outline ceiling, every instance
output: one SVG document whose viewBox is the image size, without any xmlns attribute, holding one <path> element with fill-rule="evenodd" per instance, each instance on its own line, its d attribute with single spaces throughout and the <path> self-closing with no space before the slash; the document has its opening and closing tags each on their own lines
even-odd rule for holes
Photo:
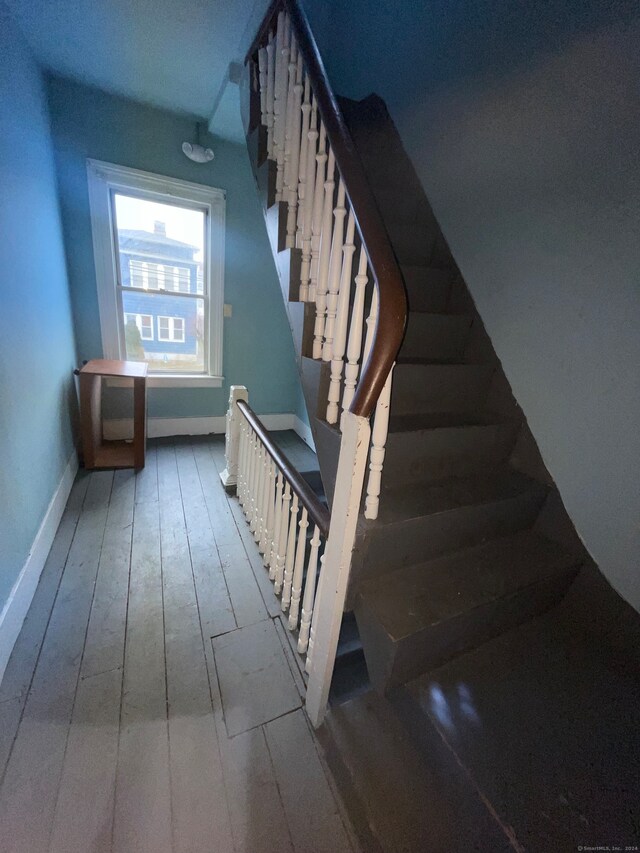
<svg viewBox="0 0 640 853">
<path fill-rule="evenodd" d="M 237 139 L 241 131 L 238 109 L 237 86 L 227 84 L 229 63 L 242 61 L 268 5 L 268 0 L 5 0 L 39 61 L 44 67 L 64 76 L 149 104 L 210 119 L 215 104 L 219 105 L 211 125 L 212 131 L 225 138 Z"/>
</svg>

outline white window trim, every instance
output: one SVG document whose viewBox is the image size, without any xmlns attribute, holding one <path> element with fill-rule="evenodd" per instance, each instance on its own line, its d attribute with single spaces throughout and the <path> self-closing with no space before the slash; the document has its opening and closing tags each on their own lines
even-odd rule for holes
<svg viewBox="0 0 640 853">
<path fill-rule="evenodd" d="M 88 184 L 103 353 L 106 359 L 121 359 L 124 345 L 119 316 L 116 286 L 117 278 L 117 260 L 113 238 L 113 217 L 110 197 L 112 191 L 130 192 L 137 189 L 157 196 L 159 201 L 185 202 L 191 205 L 195 202 L 207 210 L 207 231 L 205 243 L 205 266 L 209 272 L 209 326 L 208 330 L 209 374 L 181 375 L 149 374 L 149 387 L 179 387 L 183 386 L 218 387 L 222 385 L 225 220 L 226 194 L 223 190 L 100 161 L 87 159 Z"/>
</svg>

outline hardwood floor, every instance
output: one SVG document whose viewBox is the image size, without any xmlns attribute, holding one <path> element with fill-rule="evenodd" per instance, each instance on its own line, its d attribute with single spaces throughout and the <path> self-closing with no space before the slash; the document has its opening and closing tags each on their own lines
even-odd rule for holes
<svg viewBox="0 0 640 853">
<path fill-rule="evenodd" d="M 146 468 L 137 475 L 130 471 L 79 473 L 32 604 L 0 688 L 0 850 L 4 853 L 162 853 L 168 851 L 234 853 L 340 853 L 354 849 L 353 836 L 305 715 L 299 681 L 283 648 L 281 612 L 241 513 L 222 488 L 218 476 L 223 464 L 224 437 L 162 440 L 149 445 Z M 291 460 L 302 470 L 315 467 L 315 456 L 290 432 L 279 438 Z M 257 671 L 269 665 L 271 679 Z"/>
</svg>

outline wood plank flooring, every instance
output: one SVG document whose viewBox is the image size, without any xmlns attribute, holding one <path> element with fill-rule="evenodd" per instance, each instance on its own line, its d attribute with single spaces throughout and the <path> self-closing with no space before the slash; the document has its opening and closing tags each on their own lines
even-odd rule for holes
<svg viewBox="0 0 640 853">
<path fill-rule="evenodd" d="M 214 648 L 234 645 L 236 670 L 251 666 L 255 654 L 248 639 L 268 634 L 274 643 L 282 641 L 281 612 L 240 512 L 220 486 L 219 471 L 223 465 L 223 437 L 161 440 L 150 444 L 145 471 L 79 473 L 28 615 L 0 687 L 0 852 L 5 853 L 165 853 L 283 853 L 340 853 L 356 849 L 353 834 L 302 708 L 299 683 L 283 650 L 278 677 L 288 694 L 285 703 L 272 702 L 273 712 L 255 716 L 256 696 L 232 689 L 229 695 L 252 706 L 245 712 L 234 706 L 231 735 L 226 721 Z M 301 470 L 315 468 L 315 457 L 293 433 L 282 433 L 278 441 Z"/>
</svg>

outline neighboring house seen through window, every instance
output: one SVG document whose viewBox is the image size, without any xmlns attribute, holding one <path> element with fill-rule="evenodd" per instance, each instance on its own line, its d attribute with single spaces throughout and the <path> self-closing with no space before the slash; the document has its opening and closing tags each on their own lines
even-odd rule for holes
<svg viewBox="0 0 640 853">
<path fill-rule="evenodd" d="M 223 191 L 93 161 L 88 161 L 88 171 L 104 357 L 147 361 L 150 376 L 203 381 L 207 384 L 221 384 L 224 223 L 225 197 Z"/>
</svg>

